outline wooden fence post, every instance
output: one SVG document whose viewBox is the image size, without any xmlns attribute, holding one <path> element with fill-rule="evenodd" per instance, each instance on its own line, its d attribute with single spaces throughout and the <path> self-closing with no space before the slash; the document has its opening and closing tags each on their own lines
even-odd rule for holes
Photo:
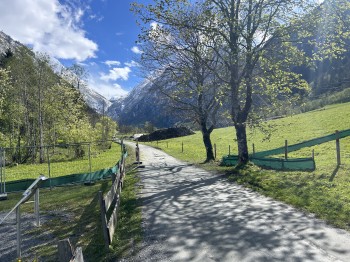
<svg viewBox="0 0 350 262">
<path fill-rule="evenodd" d="M 73 256 L 73 249 L 69 240 L 70 239 L 63 239 L 65 240 L 60 240 L 58 243 L 58 261 L 61 262 L 70 262 Z"/>
<path fill-rule="evenodd" d="M 136 151 L 135 149 L 136 157 L 136 162 L 138 162 L 139 164 L 140 160 L 140 156 L 139 147 L 138 143 L 136 143 Z"/>
<path fill-rule="evenodd" d="M 337 162 L 337 166 L 341 165 L 340 147 L 339 133 L 338 135 L 339 131 L 337 130 L 335 131 L 336 135 L 336 148 Z"/>
<path fill-rule="evenodd" d="M 313 161 L 315 157 L 315 152 L 313 148 L 312 150 L 312 157 Z"/>
<path fill-rule="evenodd" d="M 214 158 L 215 160 L 217 156 L 217 152 L 216 143 L 214 143 Z"/>
<path fill-rule="evenodd" d="M 184 151 L 184 143 L 182 141 L 182 154 Z"/>
<path fill-rule="evenodd" d="M 82 249 L 81 247 L 77 247 L 75 251 L 74 250 L 71 244 L 69 239 L 67 238 L 68 239 L 60 240 L 58 243 L 58 261 L 61 262 L 84 262 L 83 254 Z"/>
<path fill-rule="evenodd" d="M 98 193 L 100 208 L 101 212 L 100 210 L 102 225 L 102 229 L 105 242 L 105 246 L 107 250 L 109 248 L 110 240 L 109 235 L 109 231 L 107 227 L 107 223 L 106 212 L 105 202 L 103 196 L 103 194 L 100 190 Z"/>
<path fill-rule="evenodd" d="M 285 140 L 285 159 L 288 159 L 288 142 L 289 141 Z"/>
<path fill-rule="evenodd" d="M 253 142 L 252 147 L 253 151 L 253 155 L 255 155 L 255 144 Z"/>
<path fill-rule="evenodd" d="M 47 147 L 47 152 L 48 166 L 48 173 L 50 188 L 50 190 L 52 190 L 51 179 L 51 173 L 50 158 L 49 151 L 49 147 Z"/>
</svg>

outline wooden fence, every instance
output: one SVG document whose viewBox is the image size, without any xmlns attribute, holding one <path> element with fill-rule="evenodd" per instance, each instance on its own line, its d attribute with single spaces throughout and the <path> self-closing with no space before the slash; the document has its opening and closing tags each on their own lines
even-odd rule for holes
<svg viewBox="0 0 350 262">
<path fill-rule="evenodd" d="M 117 219 L 120 202 L 121 193 L 125 174 L 125 161 L 127 154 L 125 148 L 122 143 L 122 151 L 123 153 L 120 161 L 119 162 L 119 168 L 116 174 L 112 174 L 112 184 L 111 188 L 104 197 L 103 194 L 100 190 L 98 193 L 99 200 L 101 212 L 102 227 L 105 243 L 107 249 L 112 242 L 113 237 L 117 224 Z"/>
</svg>

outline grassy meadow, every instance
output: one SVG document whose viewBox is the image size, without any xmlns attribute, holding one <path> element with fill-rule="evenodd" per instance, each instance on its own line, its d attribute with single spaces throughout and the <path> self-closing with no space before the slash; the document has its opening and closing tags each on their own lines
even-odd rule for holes
<svg viewBox="0 0 350 262">
<path fill-rule="evenodd" d="M 237 148 L 234 127 L 215 129 L 212 134 L 212 142 L 216 144 L 217 152 L 217 162 L 209 164 L 201 164 L 205 159 L 205 151 L 200 133 L 198 131 L 195 135 L 149 143 L 145 143 L 159 148 L 179 159 L 189 162 L 198 164 L 207 169 L 220 171 L 229 175 L 229 180 L 243 184 L 264 194 L 286 202 L 308 212 L 312 212 L 321 218 L 336 226 L 350 230 L 350 136 L 340 140 L 341 154 L 341 165 L 337 166 L 335 141 L 289 153 L 289 158 L 300 157 L 310 157 L 313 149 L 315 150 L 316 170 L 312 172 L 264 170 L 250 164 L 242 170 L 218 166 L 223 155 L 227 155 L 230 147 L 232 154 L 237 154 Z M 330 134 L 338 130 L 350 129 L 350 103 L 345 103 L 327 106 L 321 109 L 270 121 L 263 123 L 270 135 L 268 140 L 266 133 L 257 128 L 248 130 L 248 144 L 251 153 L 253 142 L 257 152 L 284 146 L 284 141 L 288 140 L 289 145 Z M 184 152 L 181 151 L 183 142 Z"/>
<path fill-rule="evenodd" d="M 25 164 L 17 165 L 10 167 L 6 167 L 5 171 L 6 175 L 6 181 L 18 180 L 22 179 L 33 178 L 37 178 L 41 174 L 42 174 L 48 177 L 49 172 L 48 163 L 46 162 L 41 164 Z M 55 177 L 72 174 L 82 173 L 86 173 L 90 172 L 89 159 L 86 152 L 86 156 L 82 158 L 76 159 L 69 161 L 59 161 L 50 163 L 50 171 L 51 177 Z M 95 171 L 114 166 L 120 158 L 121 154 L 121 149 L 120 144 L 112 143 L 111 148 L 103 151 L 92 151 L 91 156 L 91 170 Z M 86 150 L 87 152 L 87 145 Z"/>
</svg>

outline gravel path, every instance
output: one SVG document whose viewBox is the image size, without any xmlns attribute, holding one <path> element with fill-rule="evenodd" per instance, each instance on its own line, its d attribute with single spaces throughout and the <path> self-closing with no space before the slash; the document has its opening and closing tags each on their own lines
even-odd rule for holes
<svg viewBox="0 0 350 262">
<path fill-rule="evenodd" d="M 328 227 L 324 222 L 304 214 L 289 206 L 260 195 L 252 191 L 235 184 L 228 183 L 225 178 L 208 172 L 177 160 L 161 151 L 140 144 L 141 159 L 146 167 L 139 172 L 142 180 L 143 188 L 141 195 L 143 202 L 143 226 L 146 234 L 139 253 L 128 260 L 135 261 L 255 261 L 350 261 L 350 234 L 345 231 Z"/>
<path fill-rule="evenodd" d="M 35 219 L 35 214 L 21 213 L 21 234 L 22 240 L 21 245 L 22 257 L 23 261 L 33 261 L 35 257 L 35 252 L 32 252 L 34 248 L 40 245 L 46 245 L 55 239 L 50 233 L 42 234 L 44 233 L 38 234 L 37 231 L 38 228 L 34 225 Z M 15 222 L 16 222 L 16 216 L 14 212 L 13 214 L 8 217 L 4 223 L 5 224 L 0 225 L 0 262 L 6 262 L 15 261 L 17 258 L 17 234 Z M 41 215 L 40 220 L 41 224 L 45 224 L 51 217 Z M 0 221 L 4 218 L 7 212 L 0 212 Z"/>
</svg>

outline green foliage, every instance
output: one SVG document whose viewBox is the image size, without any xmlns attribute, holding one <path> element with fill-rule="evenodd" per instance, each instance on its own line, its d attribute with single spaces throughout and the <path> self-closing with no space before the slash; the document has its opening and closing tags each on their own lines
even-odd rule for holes
<svg viewBox="0 0 350 262">
<path fill-rule="evenodd" d="M 331 59 L 338 58 L 348 51 L 350 44 L 350 3 L 346 0 L 326 0 L 317 11 L 312 14 L 313 21 L 318 33 L 317 37 L 310 41 L 316 48 L 315 56 L 315 60 Z"/>
<path fill-rule="evenodd" d="M 10 79 L 8 70 L 1 68 L 0 69 L 0 118 L 2 114 L 3 116 L 3 110 L 4 98 L 5 100 L 7 90 L 10 88 Z M 1 121 L 1 117 L 0 119 Z"/>
<path fill-rule="evenodd" d="M 339 103 L 343 103 L 350 102 L 350 87 L 339 92 L 325 93 L 327 94 L 320 95 L 320 97 L 316 99 L 310 100 L 306 100 L 303 104 L 302 102 L 301 106 L 294 109 L 297 112 L 306 112 L 314 110 L 319 109 L 326 106 L 326 105 L 330 105 Z"/>
<path fill-rule="evenodd" d="M 12 155 L 7 157 L 7 162 L 25 163 L 38 161 L 43 162 L 45 157 L 41 148 L 45 145 L 55 145 L 60 141 L 64 143 L 76 143 L 88 141 L 105 140 L 111 139 L 116 130 L 116 123 L 109 118 L 104 116 L 92 117 L 82 96 L 78 89 L 83 83 L 86 73 L 81 67 L 75 66 L 70 71 L 71 83 L 62 77 L 69 77 L 63 74 L 58 76 L 54 71 L 50 58 L 44 54 L 35 54 L 24 47 L 3 62 L 6 69 L 1 69 L 1 86 L 6 85 L 6 88 L 0 88 L 0 132 L 4 138 L 0 142 L 0 147 L 31 147 L 36 146 L 36 150 L 22 149 L 12 150 Z"/>
</svg>

